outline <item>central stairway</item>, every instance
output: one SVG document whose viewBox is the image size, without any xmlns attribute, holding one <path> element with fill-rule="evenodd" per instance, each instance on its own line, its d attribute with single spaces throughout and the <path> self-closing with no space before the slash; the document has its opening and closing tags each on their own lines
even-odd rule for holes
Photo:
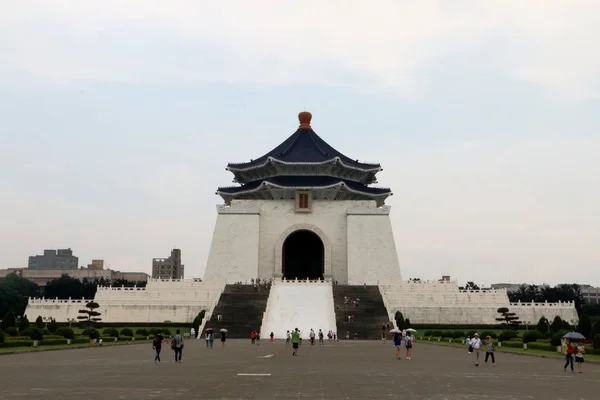
<svg viewBox="0 0 600 400">
<path fill-rule="evenodd" d="M 220 329 L 224 328 L 228 330 L 227 338 L 250 338 L 251 332 L 260 330 L 270 291 L 270 289 L 265 287 L 258 288 L 253 285 L 226 285 L 213 312 L 210 320 L 206 322 L 205 328 L 213 328 L 215 333 L 215 340 L 218 341 Z M 222 317 L 219 321 L 219 315 Z"/>
<path fill-rule="evenodd" d="M 378 286 L 374 285 L 334 285 L 333 290 L 337 329 L 337 334 L 340 339 L 345 339 L 346 331 L 350 331 L 350 337 L 352 340 L 356 332 L 359 340 L 370 340 L 381 339 L 382 327 L 382 322 L 388 322 L 389 317 L 386 309 Z M 354 300 L 359 299 L 357 308 L 352 303 L 344 304 L 344 297 Z M 352 315 L 355 321 L 351 322 L 347 318 Z M 390 329 L 394 326 L 390 323 Z"/>
</svg>

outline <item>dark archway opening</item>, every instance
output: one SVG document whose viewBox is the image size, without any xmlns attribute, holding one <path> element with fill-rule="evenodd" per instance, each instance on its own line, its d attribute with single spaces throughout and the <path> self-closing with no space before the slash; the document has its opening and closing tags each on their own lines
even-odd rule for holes
<svg viewBox="0 0 600 400">
<path fill-rule="evenodd" d="M 286 239 L 283 245 L 282 258 L 282 267 L 283 277 L 288 280 L 299 279 L 323 279 L 324 273 L 324 246 L 319 236 L 311 231 L 305 230 L 298 230 L 289 235 Z"/>
</svg>

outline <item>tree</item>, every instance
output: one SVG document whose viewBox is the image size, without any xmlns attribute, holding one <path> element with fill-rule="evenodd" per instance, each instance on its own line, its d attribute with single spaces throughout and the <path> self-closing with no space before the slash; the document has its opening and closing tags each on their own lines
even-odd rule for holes
<svg viewBox="0 0 600 400">
<path fill-rule="evenodd" d="M 4 316 L 1 323 L 0 328 L 5 332 L 7 328 L 12 327 L 16 328 L 16 320 L 14 314 L 10 312 L 7 312 Z"/>
<path fill-rule="evenodd" d="M 504 325 L 508 327 L 515 327 L 519 325 L 520 321 L 519 322 L 519 317 L 514 312 L 510 312 L 509 308 L 504 307 L 500 307 L 497 311 L 501 316 L 496 318 L 496 321 L 502 322 L 502 325 Z"/>
<path fill-rule="evenodd" d="M 550 326 L 550 331 L 554 333 L 559 331 L 564 328 L 564 323 L 560 316 L 555 316 L 554 320 L 553 321 Z"/>
<path fill-rule="evenodd" d="M 53 334 L 57 331 L 58 327 L 58 325 L 55 319 L 53 317 L 50 322 L 47 327 L 48 327 L 48 330 Z"/>
<path fill-rule="evenodd" d="M 542 316 L 539 320 L 536 327 L 536 330 L 544 334 L 549 331 L 550 325 L 549 321 L 544 317 Z"/>
<path fill-rule="evenodd" d="M 399 311 L 397 311 L 394 316 L 397 328 L 401 330 L 405 328 L 405 320 L 402 313 Z"/>
<path fill-rule="evenodd" d="M 468 281 L 465 286 L 463 286 L 459 287 L 459 290 L 480 290 L 480 287 L 475 283 L 471 281 Z"/>
<path fill-rule="evenodd" d="M 42 329 L 44 328 L 44 324 L 43 319 L 41 316 L 38 316 L 35 321 L 35 324 L 37 328 Z"/>
<path fill-rule="evenodd" d="M 44 288 L 44 294 L 46 298 L 70 299 L 68 298 L 77 299 L 85 298 L 84 288 L 84 284 L 78 279 L 69 276 L 64 274 L 59 278 L 48 282 Z"/>
<path fill-rule="evenodd" d="M 19 331 L 23 331 L 27 329 L 30 325 L 30 323 L 27 317 L 27 315 L 25 315 L 20 319 L 19 324 Z"/>
<path fill-rule="evenodd" d="M 11 312 L 15 316 L 22 316 L 27 306 L 28 298 L 32 297 L 36 298 L 41 297 L 41 289 L 37 284 L 14 273 L 12 273 L 3 278 L 0 278 L 0 316 L 4 316 L 7 312 Z"/>
<path fill-rule="evenodd" d="M 582 315 L 579 320 L 579 323 L 577 329 L 579 333 L 580 333 L 587 338 L 591 338 L 592 329 L 592 325 L 590 317 L 586 315 Z"/>
<path fill-rule="evenodd" d="M 192 326 L 195 332 L 197 338 L 199 334 L 200 336 L 199 327 L 200 327 L 205 316 L 206 311 L 205 310 L 201 310 L 200 312 L 195 318 L 192 323 Z M 144 335 L 147 336 L 148 334 Z"/>
<path fill-rule="evenodd" d="M 409 318 L 406 318 L 404 322 L 405 329 L 406 328 L 410 328 L 411 323 Z"/>
<path fill-rule="evenodd" d="M 86 304 L 86 309 L 78 310 L 80 315 L 76 318 L 84 323 L 88 327 L 93 326 L 100 321 L 102 321 L 100 317 L 101 313 L 95 310 L 100 307 L 99 304 L 93 301 L 91 301 Z"/>
</svg>

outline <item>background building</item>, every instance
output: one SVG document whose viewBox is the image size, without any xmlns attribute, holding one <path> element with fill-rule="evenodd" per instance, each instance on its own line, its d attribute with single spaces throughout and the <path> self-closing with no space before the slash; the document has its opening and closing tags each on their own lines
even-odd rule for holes
<svg viewBox="0 0 600 400">
<path fill-rule="evenodd" d="M 78 269 L 78 257 L 74 256 L 72 250 L 70 249 L 44 250 L 43 255 L 29 256 L 28 268 L 33 269 Z"/>
<path fill-rule="evenodd" d="M 581 285 L 581 293 L 583 297 L 586 304 L 599 304 L 600 302 L 600 287 L 594 287 L 590 285 Z"/>
<path fill-rule="evenodd" d="M 152 278 L 157 279 L 184 279 L 184 265 L 181 264 L 181 249 L 173 249 L 169 258 L 154 258 L 152 262 Z"/>
<path fill-rule="evenodd" d="M 102 278 L 110 280 L 116 280 L 120 279 L 137 282 L 142 281 L 148 281 L 149 275 L 142 272 L 125 272 L 115 271 L 108 269 L 91 269 L 87 268 L 73 269 L 46 269 L 40 270 L 25 268 L 12 268 L 0 270 L 0 279 L 12 273 L 16 273 L 18 275 L 42 286 L 47 284 L 48 282 L 59 278 L 63 275 L 67 275 L 80 280 L 86 279 L 90 280 L 98 280 Z"/>
</svg>

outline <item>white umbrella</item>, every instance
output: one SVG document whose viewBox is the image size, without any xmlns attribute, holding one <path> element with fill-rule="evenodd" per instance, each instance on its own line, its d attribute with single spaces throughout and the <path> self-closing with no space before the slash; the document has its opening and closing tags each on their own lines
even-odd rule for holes
<svg viewBox="0 0 600 400">
<path fill-rule="evenodd" d="M 405 330 L 408 332 L 417 332 L 415 329 L 411 328 Z"/>
<path fill-rule="evenodd" d="M 394 328 L 390 330 L 390 333 L 401 333 L 401 332 L 398 328 Z"/>
<path fill-rule="evenodd" d="M 228 332 L 228 330 L 223 328 L 224 329 L 220 329 L 220 332 L 226 332 L 224 333 Z"/>
</svg>

